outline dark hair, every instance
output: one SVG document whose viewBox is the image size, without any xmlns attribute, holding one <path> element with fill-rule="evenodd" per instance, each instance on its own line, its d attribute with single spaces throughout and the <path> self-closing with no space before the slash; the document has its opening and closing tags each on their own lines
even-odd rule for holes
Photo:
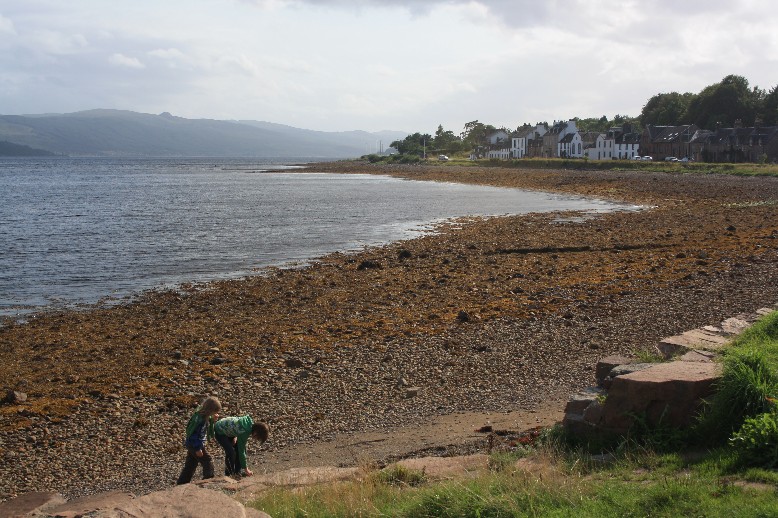
<svg viewBox="0 0 778 518">
<path fill-rule="evenodd" d="M 263 422 L 253 424 L 251 433 L 252 437 L 253 437 L 259 440 L 263 443 L 267 441 L 269 434 L 269 428 L 267 424 Z"/>
</svg>

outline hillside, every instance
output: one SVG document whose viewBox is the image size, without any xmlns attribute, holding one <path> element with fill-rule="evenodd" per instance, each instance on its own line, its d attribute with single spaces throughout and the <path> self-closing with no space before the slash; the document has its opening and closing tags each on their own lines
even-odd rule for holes
<svg viewBox="0 0 778 518">
<path fill-rule="evenodd" d="M 0 141 L 0 157 L 12 157 L 53 156 L 54 153 L 39 149 L 35 149 L 29 146 L 24 145 L 20 145 L 5 141 Z"/>
<path fill-rule="evenodd" d="M 320 132 L 255 121 L 225 121 L 205 119 L 186 119 L 166 113 L 156 115 L 116 110 L 92 110 L 75 113 L 22 116 L 7 115 L 0 117 L 0 139 L 18 145 L 42 149 L 54 153 L 80 156 L 153 156 L 276 157 L 346 158 L 359 156 L 374 151 L 378 141 L 388 142 L 406 135 L 401 132 Z"/>
</svg>

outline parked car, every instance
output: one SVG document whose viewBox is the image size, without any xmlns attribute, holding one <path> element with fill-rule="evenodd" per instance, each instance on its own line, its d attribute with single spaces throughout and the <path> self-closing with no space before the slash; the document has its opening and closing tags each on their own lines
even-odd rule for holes
<svg viewBox="0 0 778 518">
<path fill-rule="evenodd" d="M 693 162 L 694 160 L 693 158 L 689 158 L 687 155 L 679 160 L 681 162 Z"/>
<path fill-rule="evenodd" d="M 651 156 L 646 155 L 641 157 L 641 160 L 646 161 L 653 161 L 653 157 Z"/>
<path fill-rule="evenodd" d="M 636 155 L 631 159 L 636 160 L 642 160 L 642 157 L 640 155 Z"/>
<path fill-rule="evenodd" d="M 679 161 L 677 157 L 669 156 L 667 157 L 665 157 L 664 160 L 670 162 L 675 162 Z"/>
<path fill-rule="evenodd" d="M 448 161 L 449 159 L 449 157 L 441 154 L 438 158 L 439 161 Z"/>
</svg>

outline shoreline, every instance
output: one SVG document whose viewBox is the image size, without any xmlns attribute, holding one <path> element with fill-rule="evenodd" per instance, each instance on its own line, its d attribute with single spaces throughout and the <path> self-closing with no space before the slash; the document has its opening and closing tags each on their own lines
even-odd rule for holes
<svg viewBox="0 0 778 518">
<path fill-rule="evenodd" d="M 0 406 L 0 499 L 35 490 L 56 490 L 71 497 L 115 488 L 140 492 L 172 485 L 183 460 L 179 438 L 190 410 L 205 394 L 218 394 L 228 416 L 246 412 L 271 424 L 271 438 L 266 452 L 250 451 L 249 461 L 260 468 L 310 444 L 338 444 L 334 438 L 367 432 L 387 435 L 457 413 L 526 412 L 543 407 L 550 394 L 568 394 L 590 383 L 598 357 L 646 350 L 663 337 L 778 301 L 778 179 L 606 171 L 543 171 L 437 166 L 382 166 L 345 162 L 315 164 L 327 172 L 385 174 L 411 179 L 456 181 L 591 196 L 653 206 L 649 211 L 601 214 L 585 220 L 558 221 L 558 213 L 477 219 L 441 227 L 441 232 L 352 254 L 334 253 L 298 270 L 271 269 L 267 275 L 191 287 L 183 292 L 152 292 L 125 306 L 40 316 L 27 324 L 0 328 L 0 376 L 6 387 L 28 393 L 25 404 Z M 290 458 L 289 463 L 306 466 L 306 458 Z M 406 451 L 416 450 L 409 434 Z"/>
<path fill-rule="evenodd" d="M 384 175 L 356 174 L 348 176 L 323 172 L 315 165 L 289 172 L 257 175 L 245 185 L 245 175 L 236 176 L 207 173 L 196 182 L 213 180 L 229 198 L 246 189 L 247 193 L 223 212 L 206 203 L 203 217 L 215 237 L 200 243 L 199 251 L 192 245 L 206 223 L 180 225 L 176 232 L 164 232 L 162 223 L 151 224 L 152 230 L 139 230 L 123 210 L 117 217 L 118 224 L 96 230 L 76 224 L 74 231 L 62 229 L 68 240 L 50 240 L 45 237 L 50 224 L 38 218 L 32 224 L 13 224 L 8 237 L 13 241 L 28 236 L 18 248 L 10 247 L 6 290 L 0 290 L 0 327 L 7 321 L 22 321 L 40 314 L 96 309 L 129 303 L 147 291 L 176 290 L 177 286 L 243 278 L 259 274 L 272 267 L 288 269 L 304 266 L 331 252 L 352 253 L 368 248 L 408 240 L 432 231 L 442 223 L 462 217 L 487 217 L 540 210 L 610 210 L 612 205 L 602 201 L 512 189 L 433 182 L 416 182 Z M 140 203 L 133 209 L 153 221 L 164 212 L 158 200 L 151 204 Z M 49 261 L 44 251 L 52 246 L 67 249 L 69 240 L 74 242 L 62 262 Z M 168 169 L 142 167 L 153 175 L 160 174 L 162 184 L 176 185 Z M 111 236 L 126 225 L 125 242 L 111 242 Z M 187 173 L 197 177 L 203 172 L 197 168 L 186 168 Z M 279 187 L 282 194 L 266 197 L 269 189 Z M 175 215 L 182 207 L 175 203 L 167 208 Z M 89 244 L 110 241 L 95 251 Z M 86 171 L 79 181 L 87 183 L 91 173 Z M 145 193 L 145 181 L 134 187 Z M 350 202 L 331 206 L 332 199 Z M 170 224 L 181 223 L 180 218 L 172 217 Z M 23 243 L 39 243 L 34 250 Z M 12 173 L 24 178 L 24 169 Z M 72 170 L 63 170 L 56 173 L 71 174 Z M 238 191 L 230 194 L 229 185 Z M 232 218 L 239 217 L 239 226 Z"/>
</svg>

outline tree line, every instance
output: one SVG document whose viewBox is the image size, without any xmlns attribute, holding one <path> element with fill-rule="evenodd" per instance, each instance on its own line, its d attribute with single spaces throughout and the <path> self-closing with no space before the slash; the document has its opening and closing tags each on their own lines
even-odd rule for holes
<svg viewBox="0 0 778 518">
<path fill-rule="evenodd" d="M 647 101 L 638 117 L 617 115 L 609 119 L 606 115 L 599 118 L 573 118 L 581 131 L 605 132 L 611 127 L 631 124 L 635 132 L 648 125 L 696 125 L 700 128 L 713 130 L 718 126 L 733 127 L 738 120 L 745 126 L 760 124 L 764 126 L 778 125 L 778 84 L 768 92 L 756 86 L 750 87 L 747 78 L 737 75 L 728 75 L 719 82 L 705 87 L 698 93 L 683 93 L 673 92 L 656 94 Z M 526 128 L 548 123 L 544 121 L 533 125 L 525 123 L 514 130 L 482 123 L 476 120 L 465 124 L 462 132 L 458 135 L 440 125 L 434 135 L 417 132 L 390 144 L 402 155 L 418 156 L 444 154 L 449 155 L 472 150 L 483 145 L 489 135 L 501 130 L 508 134 Z"/>
</svg>

